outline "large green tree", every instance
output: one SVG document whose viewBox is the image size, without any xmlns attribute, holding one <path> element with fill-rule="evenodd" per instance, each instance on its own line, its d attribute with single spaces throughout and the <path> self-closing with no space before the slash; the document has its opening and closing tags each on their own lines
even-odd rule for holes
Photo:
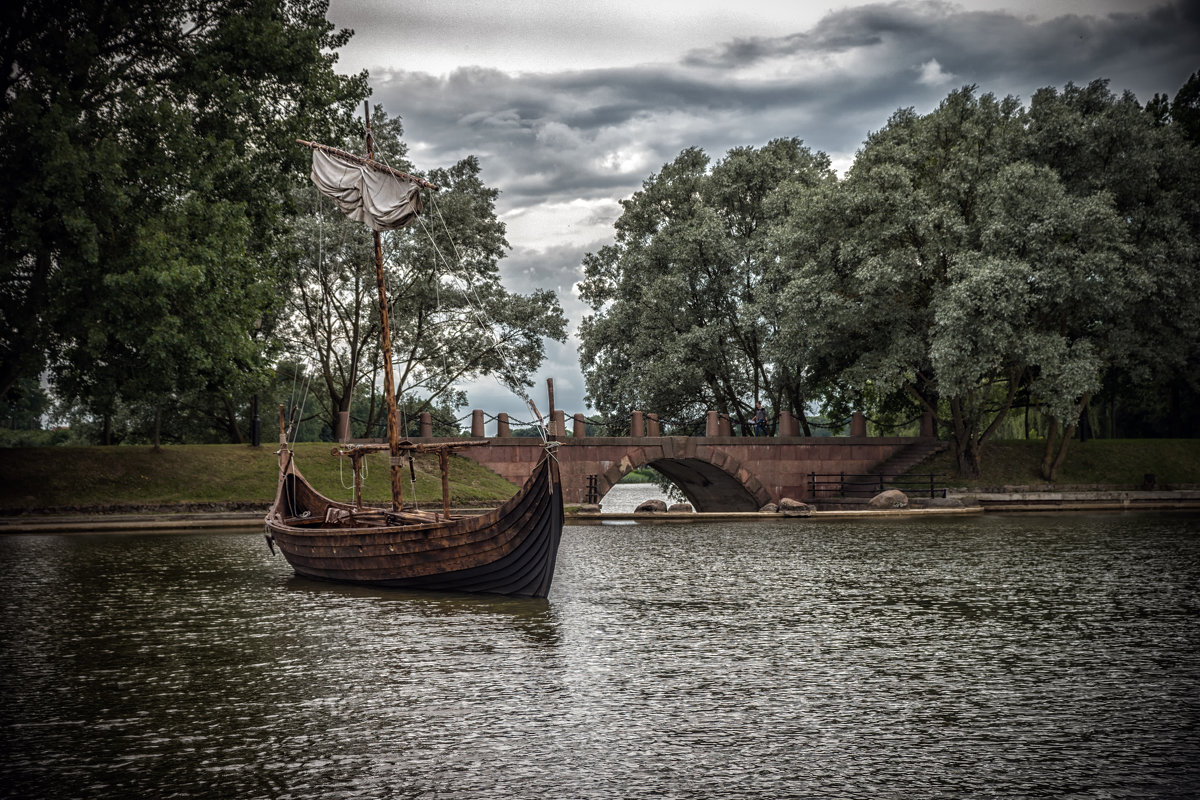
<svg viewBox="0 0 1200 800">
<path fill-rule="evenodd" d="M 760 148 L 735 148 L 713 166 L 703 151 L 691 147 L 644 182 L 641 190 L 622 202 L 623 212 L 615 225 L 616 241 L 585 257 L 581 296 L 594 310 L 581 324 L 581 362 L 591 404 L 610 419 L 625 418 L 634 407 L 655 412 L 672 422 L 695 422 L 709 410 L 722 411 L 746 425 L 758 399 L 777 410 L 787 408 L 802 417 L 806 401 L 802 381 L 792 365 L 772 361 L 767 351 L 776 326 L 775 305 L 768 301 L 776 288 L 766 282 L 770 254 L 767 249 L 768 200 L 782 185 L 810 188 L 835 180 L 827 156 L 807 150 L 798 139 L 777 139 Z"/>
<path fill-rule="evenodd" d="M 791 274 L 781 302 L 789 316 L 780 341 L 829 393 L 849 407 L 885 407 L 906 401 L 935 413 L 954 444 L 963 474 L 978 475 L 985 443 L 993 435 L 1022 387 L 1031 386 L 1047 410 L 1065 420 L 1078 416 L 1078 404 L 1098 388 L 1105 361 L 1105 331 L 1137 288 L 1120 273 L 1120 225 L 1106 194 L 1070 196 L 1054 172 L 1024 158 L 1026 116 L 1015 98 L 1000 100 L 969 88 L 954 92 L 932 113 L 921 117 L 910 110 L 897 112 L 885 128 L 869 137 L 844 182 L 797 205 L 775 232 L 780 254 L 777 268 Z"/>
<path fill-rule="evenodd" d="M 1200 84 L 1195 75 L 1180 89 L 1169 108 L 1162 97 L 1144 109 L 1130 93 L 1115 95 L 1101 79 L 1084 86 L 1069 84 L 1060 91 L 1048 87 L 1035 93 L 1030 104 L 1026 157 L 1055 171 L 1067 192 L 1079 198 L 1102 192 L 1110 198 L 1119 218 L 1117 225 L 1124 242 L 1121 273 L 1106 287 L 1126 303 L 1119 320 L 1109 326 L 1104 346 L 1110 357 L 1103 394 L 1110 407 L 1123 403 L 1145 407 L 1162 404 L 1176 432 L 1184 427 L 1181 397 L 1200 398 L 1200 162 L 1194 128 L 1196 99 Z"/>
<path fill-rule="evenodd" d="M 103 413 L 119 402 L 162 405 L 197 387 L 225 390 L 258 364 L 259 345 L 270 337 L 251 334 L 271 325 L 281 269 L 278 241 L 293 186 L 304 170 L 304 157 L 291 142 L 296 137 L 332 136 L 344 129 L 366 90 L 365 76 L 345 77 L 334 73 L 335 52 L 351 35 L 330 26 L 321 0 L 155 0 L 69 0 L 63 3 L 19 2 L 5 6 L 0 45 L 4 91 L 0 97 L 0 200 L 6 220 L 0 239 L 0 394 L 20 377 L 50 366 L 59 393 Z"/>
</svg>

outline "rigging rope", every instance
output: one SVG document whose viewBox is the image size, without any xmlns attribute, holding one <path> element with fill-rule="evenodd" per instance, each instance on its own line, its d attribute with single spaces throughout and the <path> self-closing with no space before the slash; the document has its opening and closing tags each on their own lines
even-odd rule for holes
<svg viewBox="0 0 1200 800">
<path fill-rule="evenodd" d="M 464 276 L 460 276 L 447 258 L 421 215 L 417 215 L 417 219 L 430 242 L 436 255 L 434 279 L 437 307 L 441 310 L 440 291 L 440 272 L 435 269 L 439 261 L 444 266 L 446 274 L 459 281 L 464 288 L 463 297 L 469 310 L 481 328 L 491 335 L 493 342 L 491 349 L 495 351 L 502 363 L 503 384 L 523 401 L 537 419 L 536 427 L 544 445 L 548 442 L 547 422 L 537 410 L 536 406 L 515 377 L 516 372 L 511 363 L 493 322 L 483 309 L 483 304 L 473 283 Z M 457 264 L 463 264 L 462 255 L 437 202 L 435 193 L 431 191 L 427 195 L 451 247 Z M 375 160 L 390 168 L 386 158 L 376 153 Z M 446 365 L 444 348 L 441 353 L 444 369 Z"/>
<path fill-rule="evenodd" d="M 505 350 L 504 344 L 496 330 L 496 325 L 488 316 L 476 289 L 472 282 L 457 273 L 442 251 L 432 233 L 422 218 L 418 217 L 421 225 L 442 264 L 446 267 L 446 274 L 460 282 L 464 288 L 463 298 L 479 326 L 493 338 L 492 350 L 496 352 L 502 364 L 503 384 L 523 401 L 537 418 L 536 427 L 544 445 L 548 442 L 547 422 L 543 419 L 532 400 L 520 385 L 515 376 L 516 372 Z M 439 205 L 431 193 L 430 203 L 440 222 L 456 258 L 457 263 L 461 265 L 463 260 Z"/>
</svg>

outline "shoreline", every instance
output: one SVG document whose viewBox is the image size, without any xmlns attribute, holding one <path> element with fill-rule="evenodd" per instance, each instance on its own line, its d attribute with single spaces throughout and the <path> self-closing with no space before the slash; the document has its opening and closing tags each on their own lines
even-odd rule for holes
<svg viewBox="0 0 1200 800">
<path fill-rule="evenodd" d="M 949 495 L 964 502 L 962 507 L 921 507 L 919 499 L 908 508 L 880 510 L 861 508 L 859 503 L 843 503 L 842 507 L 818 509 L 806 515 L 754 512 L 668 512 L 646 513 L 619 512 L 592 514 L 567 513 L 566 524 L 581 525 L 618 524 L 622 525 L 733 521 L 783 522 L 935 516 L 956 516 L 997 513 L 1055 513 L 1165 511 L 1200 511 L 1200 489 L 1149 491 L 1001 491 L 973 492 L 962 489 Z M 191 511 L 171 511 L 155 505 L 143 512 L 124 510 L 120 513 L 86 513 L 76 510 L 69 513 L 28 512 L 0 516 L 0 534 L 44 533 L 51 534 L 220 529 L 250 530 L 263 527 L 266 509 Z M 482 513 L 488 509 L 462 508 L 459 513 Z"/>
</svg>

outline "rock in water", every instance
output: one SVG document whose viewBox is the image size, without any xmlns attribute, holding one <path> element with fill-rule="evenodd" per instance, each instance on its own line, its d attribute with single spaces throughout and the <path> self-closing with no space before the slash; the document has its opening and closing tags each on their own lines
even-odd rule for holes
<svg viewBox="0 0 1200 800">
<path fill-rule="evenodd" d="M 779 505 L 779 510 L 786 516 L 809 516 L 814 512 L 812 507 L 800 501 L 790 498 L 781 498 Z"/>
</svg>

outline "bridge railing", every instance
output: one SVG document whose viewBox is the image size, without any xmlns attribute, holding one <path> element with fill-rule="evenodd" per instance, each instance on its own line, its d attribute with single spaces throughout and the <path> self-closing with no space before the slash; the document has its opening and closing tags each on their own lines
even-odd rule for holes
<svg viewBox="0 0 1200 800">
<path fill-rule="evenodd" d="M 824 473 L 810 472 L 809 477 L 809 497 L 849 496 L 854 497 L 873 496 L 887 489 L 898 489 L 910 495 L 926 495 L 931 498 L 946 496 L 946 488 L 937 486 L 937 480 L 946 476 L 932 473 L 910 474 L 893 476 L 874 474 Z"/>
</svg>

